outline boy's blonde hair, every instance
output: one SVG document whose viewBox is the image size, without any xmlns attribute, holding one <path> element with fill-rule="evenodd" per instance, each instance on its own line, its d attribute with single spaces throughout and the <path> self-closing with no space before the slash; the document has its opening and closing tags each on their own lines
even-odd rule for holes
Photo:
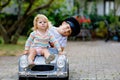
<svg viewBox="0 0 120 80">
<path fill-rule="evenodd" d="M 37 24 L 38 19 L 45 19 L 47 21 L 48 27 L 48 28 L 52 26 L 51 22 L 50 22 L 46 16 L 42 14 L 37 14 L 35 18 L 34 19 L 33 23 L 34 27 L 33 25 L 33 30 L 37 30 L 38 29 Z"/>
</svg>

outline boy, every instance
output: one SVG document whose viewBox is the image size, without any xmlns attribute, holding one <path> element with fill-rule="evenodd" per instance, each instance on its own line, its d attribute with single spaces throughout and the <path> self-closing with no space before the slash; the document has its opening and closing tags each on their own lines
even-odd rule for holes
<svg viewBox="0 0 120 80">
<path fill-rule="evenodd" d="M 54 36 L 58 41 L 61 47 L 62 51 L 63 51 L 66 46 L 67 42 L 67 37 L 70 36 L 77 36 L 75 35 L 79 34 L 80 30 L 80 26 L 78 21 L 73 17 L 72 17 L 65 19 L 59 27 L 50 27 L 49 31 L 50 31 L 51 34 L 54 35 Z M 51 46 L 55 46 L 51 43 L 50 42 Z"/>
</svg>

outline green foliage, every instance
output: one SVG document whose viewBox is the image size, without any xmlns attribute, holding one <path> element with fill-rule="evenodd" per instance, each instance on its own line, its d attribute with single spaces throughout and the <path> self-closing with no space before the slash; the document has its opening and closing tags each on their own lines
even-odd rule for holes
<svg viewBox="0 0 120 80">
<path fill-rule="evenodd" d="M 96 16 L 92 14 L 89 15 L 89 16 L 91 20 L 91 24 L 94 30 L 95 29 L 99 27 L 99 23 L 100 21 L 104 21 L 105 20 L 105 16 L 96 15 L 98 16 Z"/>
<path fill-rule="evenodd" d="M 46 4 L 47 4 L 49 0 L 35 0 L 33 7 L 32 5 L 32 9 L 33 9 L 41 5 Z M 30 0 L 28 0 L 28 1 L 29 1 Z"/>
<path fill-rule="evenodd" d="M 17 20 L 17 16 L 12 14 L 1 13 L 0 17 L 1 21 L 1 23 L 6 29 L 6 30 L 13 24 L 15 23 L 13 22 Z"/>
<path fill-rule="evenodd" d="M 50 7 L 50 8 L 40 11 L 44 14 L 46 14 L 50 21 L 52 21 L 52 24 L 56 26 L 59 26 L 64 19 L 68 17 L 73 15 L 73 11 L 71 11 L 67 10 L 67 6 L 65 4 L 65 0 L 60 0 L 58 1 L 54 1 Z"/>
<path fill-rule="evenodd" d="M 52 24 L 56 26 L 60 25 L 63 20 L 68 17 L 73 15 L 75 8 L 71 11 L 67 10 L 66 0 L 57 0 L 59 1 L 54 0 L 54 1 L 49 8 L 46 8 L 37 12 L 32 14 L 32 15 L 27 21 L 25 24 L 26 27 L 24 29 L 22 33 L 22 35 L 26 35 L 29 30 L 33 27 L 33 20 L 36 14 L 42 13 L 46 15 L 52 23 Z M 15 23 L 15 22 L 18 18 L 18 16 L 16 15 L 3 13 L 3 14 L 0 15 L 0 17 L 2 20 L 3 27 L 4 26 L 9 27 L 13 24 Z M 21 8 L 22 6 L 20 13 L 21 17 L 23 15 L 26 9 L 29 5 L 29 3 L 28 5 L 29 0 L 20 0 L 21 2 Z M 48 3 L 48 0 L 35 0 L 31 9 L 32 10 L 39 6 L 44 5 L 46 3 Z M 18 2 L 15 0 L 11 0 L 10 4 L 6 7 L 12 7 L 10 6 L 17 5 L 18 7 Z"/>
<path fill-rule="evenodd" d="M 105 38 L 105 37 L 107 33 L 107 29 L 105 25 L 104 21 L 100 21 L 98 27 L 95 31 L 96 31 L 96 36 L 100 38 Z"/>
<path fill-rule="evenodd" d="M 27 35 L 28 37 L 29 33 L 30 31 L 31 33 L 31 29 L 33 26 L 33 22 L 34 16 L 37 14 L 41 14 L 39 13 L 45 14 L 52 23 L 54 26 L 59 26 L 64 19 L 68 17 L 73 15 L 74 9 L 72 11 L 68 11 L 67 8 L 67 6 L 65 4 L 65 0 L 60 0 L 58 1 L 54 1 L 50 7 L 46 9 L 42 10 L 38 12 L 37 12 L 31 16 L 28 20 L 25 25 L 26 26 L 23 31 L 22 34 L 23 35 Z M 32 8 L 35 8 L 35 6 L 38 6 L 42 4 L 42 3 L 46 3 L 46 0 L 40 1 L 38 0 Z"/>
<path fill-rule="evenodd" d="M 112 13 L 114 13 L 111 9 L 111 13 L 110 11 L 109 15 L 106 16 L 106 18 L 109 23 L 110 28 L 112 32 L 118 31 L 120 26 L 119 16 L 117 16 Z M 119 31 L 119 33 L 120 33 L 120 32 Z"/>
<path fill-rule="evenodd" d="M 97 16 L 97 7 L 96 0 L 92 6 L 91 14 L 95 16 Z"/>
<path fill-rule="evenodd" d="M 1 19 L 5 18 L 5 14 L 0 13 L 2 14 L 0 14 L 0 19 Z"/>
<path fill-rule="evenodd" d="M 33 28 L 33 23 L 34 15 L 33 15 L 30 17 L 29 18 L 25 24 L 25 27 L 22 32 L 21 35 L 27 35 L 28 36 L 30 31 L 31 31 L 32 26 Z"/>
<path fill-rule="evenodd" d="M 100 29 L 104 29 L 105 27 L 105 23 L 102 21 L 99 22 L 99 27 Z"/>
<path fill-rule="evenodd" d="M 114 23 L 116 19 L 115 18 L 114 12 L 111 10 L 108 16 L 109 16 L 109 20 L 112 24 L 113 21 Z"/>
<path fill-rule="evenodd" d="M 106 18 L 109 22 L 109 24 L 113 23 L 118 24 L 119 20 L 119 16 L 114 15 L 114 11 L 112 9 L 109 14 L 110 15 L 106 15 Z"/>
<path fill-rule="evenodd" d="M 1 36 L 0 37 L 0 44 L 4 43 L 3 42 L 3 40 Z"/>
<path fill-rule="evenodd" d="M 72 13 L 70 14 L 71 13 L 66 11 L 66 9 L 65 8 L 62 8 L 62 9 L 56 9 L 56 11 L 52 13 L 49 13 L 49 16 L 48 17 L 52 22 L 56 26 L 59 26 L 62 23 L 63 20 L 65 20 L 67 17 L 72 16 Z M 69 13 L 69 14 L 68 14 Z"/>
<path fill-rule="evenodd" d="M 2 44 L 2 40 L 0 38 L 0 44 Z"/>
</svg>

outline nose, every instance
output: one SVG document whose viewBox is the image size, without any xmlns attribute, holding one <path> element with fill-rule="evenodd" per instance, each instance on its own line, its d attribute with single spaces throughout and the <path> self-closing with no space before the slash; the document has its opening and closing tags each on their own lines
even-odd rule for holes
<svg viewBox="0 0 120 80">
<path fill-rule="evenodd" d="M 46 23 L 42 22 L 42 26 L 43 25 Z"/>
</svg>

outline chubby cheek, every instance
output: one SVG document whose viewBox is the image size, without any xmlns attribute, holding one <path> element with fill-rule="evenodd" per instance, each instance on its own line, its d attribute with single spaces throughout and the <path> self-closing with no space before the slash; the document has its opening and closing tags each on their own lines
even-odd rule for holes
<svg viewBox="0 0 120 80">
<path fill-rule="evenodd" d="M 41 26 L 41 24 L 39 23 L 37 23 L 37 26 Z"/>
<path fill-rule="evenodd" d="M 66 28 L 66 25 L 62 25 L 61 28 L 64 29 Z"/>
</svg>

